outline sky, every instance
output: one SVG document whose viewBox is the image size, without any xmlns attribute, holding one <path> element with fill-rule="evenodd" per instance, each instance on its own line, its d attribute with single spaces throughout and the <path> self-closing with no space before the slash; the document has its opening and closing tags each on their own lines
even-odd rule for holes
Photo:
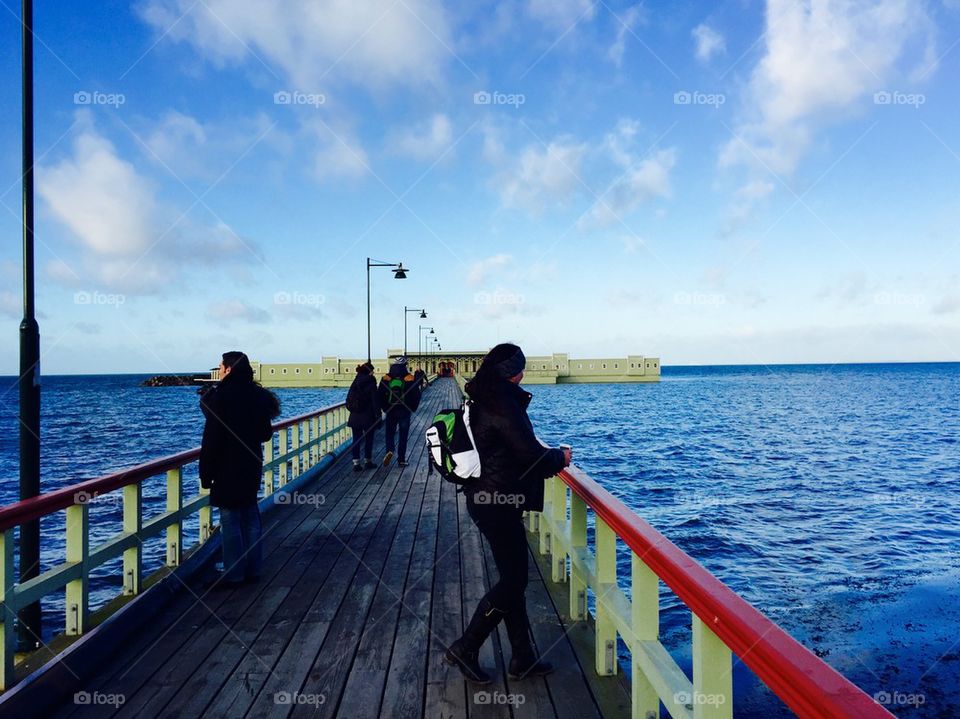
<svg viewBox="0 0 960 719">
<path fill-rule="evenodd" d="M 658 355 L 664 364 L 960 361 L 960 183 L 960 100 L 960 0 L 793 0 L 630 3 L 574 0 L 444 3 L 433 0 L 135 0 L 71 3 L 35 2 L 37 295 L 44 373 L 193 371 L 215 366 L 222 351 L 238 348 L 265 362 L 319 361 L 321 356 L 362 357 L 366 351 L 366 257 L 410 268 L 400 282 L 385 268 L 372 269 L 372 356 L 404 345 L 404 307 L 427 309 L 427 321 L 409 313 L 409 347 L 416 348 L 419 324 L 431 325 L 443 349 L 485 349 L 500 341 L 517 341 L 529 355 L 566 352 L 575 357 Z M 21 291 L 19 2 L 0 0 L 0 235 L 0 374 L 16 374 Z"/>
</svg>

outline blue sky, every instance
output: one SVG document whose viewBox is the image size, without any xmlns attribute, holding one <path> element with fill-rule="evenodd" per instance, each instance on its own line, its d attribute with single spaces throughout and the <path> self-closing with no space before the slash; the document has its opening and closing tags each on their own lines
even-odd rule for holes
<svg viewBox="0 0 960 719">
<path fill-rule="evenodd" d="M 403 344 L 402 306 L 425 307 L 444 347 L 474 349 L 513 339 L 533 354 L 564 350 L 576 356 L 658 355 L 665 364 L 960 360 L 958 265 L 960 146 L 956 84 L 960 62 L 960 4 L 955 0 L 860 0 L 619 3 L 569 0 L 447 4 L 429 0 L 363 2 L 138 0 L 89 3 L 36 2 L 38 292 L 44 372 L 182 371 L 214 366 L 221 350 L 239 348 L 264 361 L 316 360 L 322 355 L 361 356 L 365 351 L 364 257 L 403 262 L 412 271 L 401 283 L 384 270 L 373 271 L 373 355 Z M 15 373 L 20 308 L 19 125 L 19 4 L 0 0 L 0 72 L 5 79 L 0 127 L 0 313 L 8 340 L 0 344 L 0 373 Z"/>
</svg>

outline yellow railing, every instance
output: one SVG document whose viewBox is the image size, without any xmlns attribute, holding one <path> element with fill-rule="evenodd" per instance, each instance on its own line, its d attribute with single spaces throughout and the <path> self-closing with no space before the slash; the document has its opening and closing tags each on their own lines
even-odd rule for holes
<svg viewBox="0 0 960 719">
<path fill-rule="evenodd" d="M 69 636 L 81 635 L 89 629 L 89 579 L 91 571 L 122 555 L 123 596 L 137 596 L 142 590 L 143 541 L 165 532 L 165 566 L 172 569 L 178 567 L 184 558 L 183 521 L 192 514 L 199 514 L 199 537 L 187 555 L 209 539 L 214 529 L 208 490 L 198 487 L 196 495 L 183 497 L 183 468 L 199 459 L 199 447 L 0 508 L 0 691 L 9 688 L 15 681 L 15 618 L 18 611 L 65 587 L 65 633 Z M 342 403 L 274 424 L 275 436 L 263 444 L 264 462 L 264 499 L 288 485 L 348 441 L 347 410 Z M 14 533 L 17 527 L 60 511 L 66 511 L 66 544 L 64 561 L 21 584 L 16 584 L 14 570 Z M 96 546 L 90 546 L 89 506 L 101 496 L 122 491 L 122 526 L 118 533 Z M 145 520 L 143 512 L 143 481 L 162 474 L 166 475 L 165 512 Z"/>
</svg>

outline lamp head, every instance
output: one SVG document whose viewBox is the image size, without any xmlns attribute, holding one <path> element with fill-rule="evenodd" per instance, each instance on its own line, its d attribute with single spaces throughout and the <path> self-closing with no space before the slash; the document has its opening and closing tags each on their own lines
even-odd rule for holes
<svg viewBox="0 0 960 719">
<path fill-rule="evenodd" d="M 407 275 L 406 276 L 406 271 L 401 262 L 398 264 L 397 268 L 393 270 L 395 279 L 406 279 Z"/>
</svg>

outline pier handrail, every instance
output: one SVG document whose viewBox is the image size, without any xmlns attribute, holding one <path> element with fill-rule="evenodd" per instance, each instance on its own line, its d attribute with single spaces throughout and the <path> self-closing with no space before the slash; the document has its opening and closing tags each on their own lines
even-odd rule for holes
<svg viewBox="0 0 960 719">
<path fill-rule="evenodd" d="M 632 655 L 632 716 L 641 719 L 658 716 L 661 700 L 673 717 L 727 719 L 733 717 L 732 662 L 733 653 L 799 717 L 866 719 L 893 717 L 890 712 L 769 619 L 575 465 L 547 480 L 544 511 L 527 515 L 531 530 L 539 533 L 540 554 L 549 554 L 553 581 L 569 583 L 571 618 L 587 619 L 586 592 L 589 586 L 596 598 L 595 666 L 600 675 L 611 675 L 617 672 L 616 639 L 619 633 Z M 659 583 L 661 579 L 692 612 L 693 634 L 693 682 L 689 680 L 659 641 Z M 618 537 L 632 552 L 630 599 L 619 586 L 616 577 L 616 550 Z M 587 547 L 587 509 L 595 515 L 594 553 Z"/>
<path fill-rule="evenodd" d="M 201 448 L 197 447 L 0 507 L 0 691 L 10 688 L 16 681 L 15 661 L 16 641 L 14 620 L 20 609 L 66 587 L 66 636 L 80 636 L 89 628 L 89 576 L 92 570 L 119 556 L 123 556 L 123 596 L 134 597 L 142 592 L 143 541 L 166 531 L 165 566 L 171 570 L 179 566 L 185 556 L 207 541 L 213 533 L 212 510 L 209 500 L 209 490 L 199 487 L 196 496 L 184 498 L 182 482 L 184 467 L 198 460 Z M 263 497 L 267 498 L 348 442 L 347 411 L 344 401 L 275 423 L 271 439 L 263 443 Z M 66 509 L 66 558 L 23 584 L 17 584 L 14 569 L 14 533 L 20 525 Z M 89 542 L 89 506 L 101 496 L 122 489 L 122 530 L 94 547 Z M 142 483 L 146 480 L 166 473 L 166 511 L 145 519 L 143 513 Z M 199 513 L 199 540 L 185 552 L 182 539 L 184 518 Z"/>
</svg>

